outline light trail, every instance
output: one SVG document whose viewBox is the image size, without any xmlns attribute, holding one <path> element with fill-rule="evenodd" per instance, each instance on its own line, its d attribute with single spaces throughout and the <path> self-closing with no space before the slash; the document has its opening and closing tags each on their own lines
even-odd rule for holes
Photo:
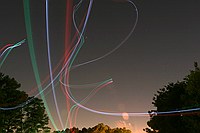
<svg viewBox="0 0 200 133">
<path fill-rule="evenodd" d="M 9 50 L 11 51 L 12 49 L 21 46 L 24 43 L 24 44 L 26 39 L 23 39 L 23 40 L 13 45 L 12 44 L 9 44 L 4 47 L 0 51 L 1 54 L 0 54 L 0 59 L 4 55 L 5 52 L 7 52 Z M 4 48 L 6 49 L 4 50 Z M 3 52 L 1 52 L 2 50 Z M 6 47 L 6 48 L 5 47 Z M 9 53 L 9 52 L 8 52 Z"/>
<path fill-rule="evenodd" d="M 12 50 L 13 49 L 20 46 L 24 43 L 25 43 L 25 40 L 27 39 L 23 39 L 23 40 L 15 44 L 10 46 L 9 44 L 2 48 L 2 49 L 0 50 L 4 52 L 0 53 L 0 60 L 3 56 L 4 54 L 4 58 L 0 61 L 0 68 L 1 68 L 4 62 Z M 4 49 L 5 47 L 5 51 Z"/>
<path fill-rule="evenodd" d="M 79 51 L 82 46 L 83 45 L 79 45 L 86 27 L 90 14 L 93 2 L 93 0 L 90 0 L 89 6 L 87 12 L 85 20 L 83 26 L 81 33 L 78 32 L 80 31 L 77 31 L 78 35 L 80 35 L 80 37 L 79 37 L 74 49 L 71 54 L 69 60 L 68 58 L 69 63 L 69 67 L 68 65 L 65 70 L 65 74 L 66 76 L 64 78 L 64 83 L 68 85 L 69 81 L 69 72 L 72 65 Z M 66 95 L 67 101 L 69 104 L 69 97 L 70 96 Z M 72 123 L 71 125 L 71 121 L 69 118 L 70 126 L 71 128 Z M 66 92 L 69 88 L 65 87 Z M 69 109 L 69 106 L 68 104 L 68 108 Z M 68 112 L 70 111 L 68 110 Z M 70 116 L 69 117 L 70 119 Z"/>
<path fill-rule="evenodd" d="M 8 47 L 14 45 L 12 44 L 8 44 L 6 45 L 0 49 L 0 53 L 3 53 L 1 52 L 5 50 L 3 49 L 6 49 Z"/>
<path fill-rule="evenodd" d="M 84 104 L 89 101 L 89 99 L 95 95 L 99 90 L 112 83 L 113 82 L 112 79 L 108 79 L 110 80 L 107 80 L 103 82 L 100 84 L 89 93 L 84 99 L 79 102 L 79 103 Z M 76 121 L 77 114 L 80 107 L 75 103 L 76 104 L 72 106 L 68 115 L 68 117 L 71 113 L 73 117 L 73 110 L 76 110 L 75 113 L 74 117 L 76 118 L 74 120 Z M 69 90 L 68 92 L 70 93 L 73 98 L 73 99 L 77 101 L 72 95 L 71 91 Z M 65 127 L 67 127 L 67 122 L 66 125 Z"/>
<path fill-rule="evenodd" d="M 46 38 L 47 42 L 48 58 L 48 63 L 50 75 L 51 85 L 53 94 L 54 102 L 56 107 L 56 111 L 60 122 L 63 129 L 64 129 L 64 125 L 63 125 L 59 109 L 57 102 L 57 98 L 56 97 L 54 84 L 53 79 L 52 69 L 51 58 L 50 46 L 49 33 L 49 23 L 48 19 L 49 21 L 48 14 L 48 0 L 44 1 L 46 2 L 46 16 L 45 14 L 46 18 L 45 16 L 46 20 Z"/>
<path fill-rule="evenodd" d="M 138 22 L 138 17 L 139 15 L 137 7 L 134 2 L 133 2 L 130 0 L 125 0 L 128 2 L 134 7 L 136 14 L 136 19 L 132 28 L 128 35 L 124 38 L 125 39 L 120 42 L 122 43 L 120 43 L 113 49 L 109 52 L 104 55 L 99 57 L 92 60 L 87 61 L 73 66 L 72 68 L 80 67 L 81 66 L 91 63 L 95 62 L 104 58 L 112 54 L 113 53 L 123 45 L 130 37 L 134 31 Z M 74 20 L 74 25 L 76 25 L 75 18 Z"/>
<path fill-rule="evenodd" d="M 38 67 L 35 54 L 33 39 L 32 32 L 31 22 L 30 11 L 30 5 L 29 0 L 23 0 L 24 7 L 24 11 L 25 23 L 27 35 L 28 40 L 29 52 L 31 57 L 31 61 L 35 77 L 39 92 L 44 103 L 44 105 L 46 109 L 48 115 L 55 129 L 58 130 L 58 129 L 51 114 L 45 98 L 42 90 L 41 82 L 39 74 Z"/>
</svg>

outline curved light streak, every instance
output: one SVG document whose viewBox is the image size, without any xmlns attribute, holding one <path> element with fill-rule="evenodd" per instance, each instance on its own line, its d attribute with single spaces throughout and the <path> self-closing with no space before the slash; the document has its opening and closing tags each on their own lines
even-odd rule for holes
<svg viewBox="0 0 200 133">
<path fill-rule="evenodd" d="M 49 21 L 48 16 L 48 0 L 46 0 L 46 16 L 45 14 L 46 18 L 46 34 L 47 40 L 46 38 L 47 42 L 48 58 L 48 63 L 50 75 L 51 85 L 53 94 L 54 102 L 56 107 L 56 111 L 59 118 L 59 120 L 63 129 L 64 129 L 64 125 L 63 125 L 59 109 L 57 102 L 57 98 L 56 97 L 54 84 L 53 79 L 52 69 L 51 58 L 50 47 L 49 32 L 49 23 L 48 19 Z"/>
<path fill-rule="evenodd" d="M 84 62 L 73 66 L 72 68 L 80 67 L 81 66 L 91 63 L 95 62 L 104 58 L 108 56 L 114 52 L 122 46 L 130 37 L 134 31 L 138 22 L 138 17 L 139 15 L 137 7 L 134 2 L 133 2 L 130 0 L 125 0 L 130 3 L 131 3 L 134 8 L 136 12 L 136 19 L 132 28 L 128 35 L 126 36 L 124 40 L 120 41 L 122 42 L 120 43 L 113 49 L 109 52 L 104 55 L 89 61 Z M 76 26 L 75 20 L 74 18 L 74 23 Z"/>
<path fill-rule="evenodd" d="M 12 50 L 12 49 L 20 46 L 24 43 L 26 39 L 23 39 L 23 40 L 11 46 L 9 46 L 4 50 L 3 51 L 0 55 L 0 59 L 2 57 L 4 53 L 10 49 Z M 10 43 L 10 45 L 11 45 L 11 44 Z M 2 50 L 2 49 L 1 48 L 1 50 Z"/>
<path fill-rule="evenodd" d="M 41 82 L 38 69 L 37 64 L 35 53 L 33 40 L 32 31 L 31 23 L 30 12 L 30 5 L 29 0 L 23 0 L 24 6 L 24 11 L 25 23 L 27 35 L 28 41 L 28 45 L 31 58 L 31 61 L 35 77 L 39 92 L 41 92 L 38 94 L 40 94 L 42 99 L 44 103 L 44 105 L 47 111 L 47 113 L 53 125 L 56 130 L 58 129 L 55 123 L 50 111 L 43 93 L 42 89 Z"/>
<path fill-rule="evenodd" d="M 79 51 L 82 46 L 83 45 L 79 45 L 86 27 L 90 14 L 93 2 L 93 0 L 90 0 L 89 6 L 87 12 L 84 24 L 83 25 L 82 32 L 81 30 L 80 36 L 81 37 L 79 37 L 74 49 L 71 54 L 68 60 L 69 62 L 69 64 L 67 68 L 66 66 L 65 72 L 64 72 L 66 76 L 64 78 L 64 83 L 67 84 L 68 84 L 69 80 L 68 82 L 69 78 L 69 73 L 71 66 L 75 59 Z M 65 87 L 66 91 L 70 88 Z M 71 128 L 71 122 L 69 118 L 70 126 Z M 66 95 L 66 98 L 68 98 L 68 95 Z M 77 31 L 78 33 L 79 35 L 79 31 Z M 69 109 L 69 106 L 68 107 Z"/>
<path fill-rule="evenodd" d="M 4 48 L 5 49 L 8 47 L 14 45 L 12 44 L 8 44 L 6 45 L 0 49 L 0 54 L 3 50 L 4 52 Z"/>
<path fill-rule="evenodd" d="M 9 53 L 12 51 L 12 49 L 16 48 L 17 47 L 21 46 L 25 42 L 26 39 L 23 39 L 23 40 L 11 46 L 7 45 L 0 50 L 3 50 L 3 52 L 0 54 L 0 60 L 2 56 L 4 55 L 4 58 L 2 59 L 2 61 L 0 61 L 0 69 L 2 66 L 7 57 L 8 57 Z M 4 50 L 5 47 L 8 46 L 7 48 Z M 6 53 L 7 52 L 7 53 Z M 5 54 L 6 53 L 6 54 Z M 5 54 L 5 55 L 4 54 Z"/>
<path fill-rule="evenodd" d="M 110 84 L 113 82 L 112 79 L 108 79 L 110 80 L 107 80 L 101 83 L 96 87 L 83 99 L 78 103 L 84 104 L 93 96 L 101 89 Z M 69 117 L 71 113 L 73 117 L 73 110 L 76 110 L 75 117 L 76 117 L 76 113 L 77 113 L 79 108 L 81 107 L 77 106 L 76 102 L 75 105 L 72 106 L 68 115 L 68 117 Z M 69 89 L 68 91 L 71 95 L 74 100 L 77 101 L 72 95 L 71 91 Z M 68 125 L 67 121 L 65 127 L 67 127 L 67 123 Z M 76 118 L 74 119 L 76 120 Z"/>
</svg>

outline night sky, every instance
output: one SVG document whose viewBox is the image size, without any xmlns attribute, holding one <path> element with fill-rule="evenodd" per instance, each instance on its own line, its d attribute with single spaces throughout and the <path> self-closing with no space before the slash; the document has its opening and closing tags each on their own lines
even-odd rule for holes
<svg viewBox="0 0 200 133">
<path fill-rule="evenodd" d="M 200 14 L 200 0 L 132 0 L 136 5 L 139 13 L 137 26 L 128 40 L 111 54 L 99 60 L 71 70 L 69 79 L 73 95 L 77 100 L 81 100 L 91 92 L 94 87 L 87 87 L 91 84 L 100 82 L 112 78 L 113 83 L 103 88 L 99 91 L 84 105 L 92 109 L 110 112 L 146 112 L 154 108 L 151 103 L 153 97 L 157 90 L 170 82 L 175 82 L 184 78 L 193 67 L 193 62 L 200 62 Z M 72 65 L 80 64 L 102 56 L 111 51 L 121 43 L 131 30 L 136 20 L 136 9 L 129 3 L 124 0 L 94 0 L 91 12 L 84 35 L 85 42 Z M 13 44 L 27 38 L 25 23 L 23 1 L 21 0 L 1 0 L 0 9 L 0 49 L 7 44 Z M 38 94 L 37 86 L 31 62 L 27 40 L 25 43 L 18 47 L 14 48 L 8 56 L 0 69 L 0 71 L 15 78 L 22 85 L 20 89 L 25 91 L 31 96 Z M 32 25 L 34 46 L 40 77 L 42 81 L 49 75 L 46 40 L 45 17 L 45 0 L 30 0 L 31 14 L 31 21 Z M 49 24 L 52 67 L 55 68 L 62 58 L 64 54 L 66 0 L 49 0 Z M 91 127 L 101 122 L 107 124 L 112 127 L 121 126 L 126 126 L 136 133 L 142 132 L 142 129 L 146 127 L 146 122 L 150 117 L 129 117 L 128 121 L 121 117 L 96 114 L 79 108 L 76 121 L 76 126 L 80 128 L 85 127 Z M 63 122 L 65 123 L 67 118 L 66 103 L 65 96 L 59 86 L 55 88 L 58 103 Z M 61 129 L 52 95 L 51 86 L 44 93 L 49 107 L 58 128 Z M 84 0 L 83 4 L 77 12 L 75 17 L 79 24 L 87 10 L 89 0 Z M 62 63 L 54 73 L 54 77 L 61 68 Z M 47 80 L 42 87 L 45 87 L 51 80 Z M 72 35 L 76 32 L 72 25 Z M 74 5 L 79 1 L 74 0 Z"/>
</svg>

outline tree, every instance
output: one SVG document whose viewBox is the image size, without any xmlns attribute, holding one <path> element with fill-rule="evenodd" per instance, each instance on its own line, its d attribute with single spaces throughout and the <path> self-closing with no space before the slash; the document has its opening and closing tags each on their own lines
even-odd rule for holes
<svg viewBox="0 0 200 133">
<path fill-rule="evenodd" d="M 5 76 L 4 74 L 0 73 L 0 132 L 3 133 L 10 132 L 8 133 L 17 132 L 29 132 L 33 132 L 41 130 L 48 130 L 49 128 L 45 126 L 48 124 L 48 118 L 46 114 L 45 113 L 45 109 L 41 99 L 28 97 L 28 96 L 24 91 L 20 91 L 19 89 L 21 85 L 13 78 L 8 77 L 10 76 Z M 22 106 L 17 108 L 12 108 L 26 102 L 28 100 L 32 101 Z"/>
<path fill-rule="evenodd" d="M 78 130 L 80 129 L 74 127 L 70 129 L 68 128 L 64 131 L 66 132 L 58 131 L 54 131 L 54 133 L 61 133 L 59 132 L 66 133 L 131 133 L 131 131 L 125 128 L 116 128 L 112 129 L 108 126 L 103 124 L 104 123 L 101 123 L 91 128 L 89 127 L 87 130 L 86 128 L 82 128 L 82 130 Z"/>
<path fill-rule="evenodd" d="M 0 107 L 5 108 L 13 107 L 25 101 L 28 97 L 28 96 L 25 92 L 17 90 L 20 86 L 20 84 L 16 82 L 16 80 L 12 78 L 12 79 L 8 76 L 3 75 L 5 74 L 0 73 Z M 23 115 L 21 115 L 21 110 L 19 107 L 18 109 L 12 110 L 0 110 L 0 131 L 3 132 L 12 132 L 18 128 L 21 123 L 21 118 L 22 120 Z"/>
<path fill-rule="evenodd" d="M 144 130 L 148 133 L 188 133 L 188 132 L 192 133 L 196 133 L 200 131 L 200 113 L 199 111 L 183 112 L 178 112 L 178 110 L 184 110 L 194 108 L 199 108 L 200 106 L 200 70 L 198 67 L 197 63 L 195 63 L 195 70 L 189 72 L 191 73 L 185 77 L 182 82 L 171 83 L 166 86 L 158 91 L 157 92 L 153 98 L 153 102 L 151 103 L 158 109 L 155 111 L 150 111 L 150 121 L 147 122 L 147 125 L 151 128 L 147 128 Z M 166 112 L 169 111 L 177 111 L 177 113 L 158 115 L 160 114 L 156 115 L 152 114 L 152 112 Z"/>
<path fill-rule="evenodd" d="M 25 111 L 24 126 L 24 132 L 28 132 L 27 133 L 31 132 L 36 131 L 38 132 L 43 130 L 47 130 L 50 128 L 45 125 L 48 125 L 48 117 L 46 113 L 45 115 L 45 109 L 44 104 L 43 104 L 41 99 L 35 98 L 34 99 L 34 100 L 29 103 L 23 110 L 24 113 Z"/>
</svg>

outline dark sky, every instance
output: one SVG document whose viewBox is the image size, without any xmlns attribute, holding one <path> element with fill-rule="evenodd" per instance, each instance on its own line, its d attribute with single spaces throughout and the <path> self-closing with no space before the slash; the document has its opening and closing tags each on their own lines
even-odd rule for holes
<svg viewBox="0 0 200 133">
<path fill-rule="evenodd" d="M 110 112 L 146 112 L 154 108 L 151 104 L 153 96 L 157 90 L 170 82 L 175 82 L 184 78 L 193 67 L 193 62 L 200 60 L 199 44 L 200 40 L 200 14 L 200 1 L 196 0 L 133 0 L 139 12 L 139 17 L 137 25 L 133 33 L 127 41 L 119 48 L 107 57 L 90 64 L 79 67 L 70 71 L 70 84 L 75 85 L 83 85 L 82 87 L 72 88 L 72 92 L 75 98 L 80 99 L 84 98 L 91 90 L 87 88 L 84 84 L 96 83 L 111 78 L 113 79 L 113 83 L 97 92 L 85 105 L 90 108 Z M 84 34 L 85 42 L 74 62 L 74 65 L 94 59 L 104 55 L 119 45 L 122 40 L 128 35 L 136 20 L 136 14 L 135 10 L 131 4 L 123 1 L 113 0 L 94 0 L 90 17 Z M 24 15 L 23 0 L 1 0 L 0 9 L 0 48 L 10 43 L 13 44 L 27 38 Z M 21 89 L 32 95 L 36 95 L 39 91 L 33 91 L 36 84 L 28 48 L 27 40 L 22 46 L 13 49 L 3 64 L 0 71 L 13 77 L 22 84 Z M 49 74 L 47 58 L 47 51 L 45 25 L 45 0 L 30 0 L 31 14 L 31 19 L 33 31 L 33 36 L 36 58 L 38 65 L 40 77 L 42 81 Z M 49 0 L 49 22 L 51 55 L 53 68 L 58 64 L 64 53 L 65 23 L 66 0 Z M 130 117 L 129 120 L 125 120 L 121 117 L 100 115 L 81 109 L 80 109 L 77 116 L 77 122 L 76 124 L 79 128 L 93 126 L 101 122 L 109 125 L 113 127 L 122 125 L 132 127 L 133 132 L 142 132 L 141 128 L 145 128 L 148 117 Z M 65 97 L 59 87 L 56 87 L 56 94 L 63 122 L 65 123 L 66 119 Z M 55 111 L 51 87 L 45 92 L 48 105 L 57 125 L 59 129 L 62 129 Z M 76 17 L 78 23 L 86 12 L 89 1 L 85 0 Z M 49 79 L 43 86 L 44 87 L 49 83 Z M 54 77 L 58 72 L 56 70 Z"/>
</svg>

